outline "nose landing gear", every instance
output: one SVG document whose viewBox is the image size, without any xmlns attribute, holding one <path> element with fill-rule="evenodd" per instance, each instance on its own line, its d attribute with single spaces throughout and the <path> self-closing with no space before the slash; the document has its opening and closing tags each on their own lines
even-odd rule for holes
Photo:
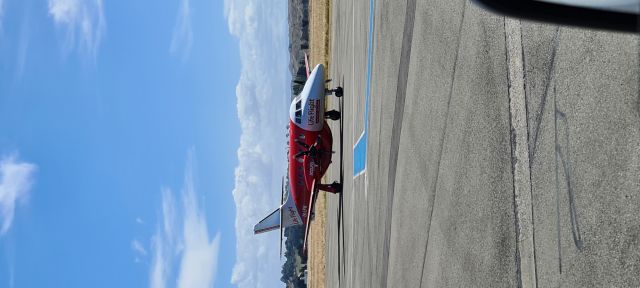
<svg viewBox="0 0 640 288">
<path fill-rule="evenodd" d="M 343 95 L 343 88 L 339 86 L 333 89 L 327 89 L 325 90 L 327 95 L 329 95 L 333 94 L 337 97 L 342 97 Z"/>
</svg>

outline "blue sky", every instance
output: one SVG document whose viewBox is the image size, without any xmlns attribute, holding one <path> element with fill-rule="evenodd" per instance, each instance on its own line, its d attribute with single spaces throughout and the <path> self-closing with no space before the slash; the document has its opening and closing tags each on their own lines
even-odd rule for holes
<svg viewBox="0 0 640 288">
<path fill-rule="evenodd" d="M 164 1 L 42 0 L 0 0 L 0 287 L 280 287 L 277 233 L 263 237 L 252 235 L 252 225 L 279 204 L 279 180 L 284 171 L 284 132 L 288 94 L 286 1 L 222 1 L 186 0 Z"/>
</svg>

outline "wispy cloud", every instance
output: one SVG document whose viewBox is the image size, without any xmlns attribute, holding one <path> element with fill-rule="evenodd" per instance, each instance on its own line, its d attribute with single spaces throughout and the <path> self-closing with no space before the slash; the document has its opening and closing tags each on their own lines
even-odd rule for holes
<svg viewBox="0 0 640 288">
<path fill-rule="evenodd" d="M 224 6 L 230 33 L 238 38 L 242 69 L 236 89 L 238 116 L 242 130 L 238 154 L 239 164 L 235 171 L 235 187 L 233 193 L 236 209 L 236 245 L 237 257 L 232 276 L 231 282 L 239 287 L 274 287 L 281 286 L 280 277 L 281 264 L 278 254 L 278 233 L 253 235 L 253 225 L 278 206 L 280 197 L 280 177 L 284 174 L 286 162 L 284 146 L 285 126 L 287 122 L 287 104 L 290 99 L 288 42 L 287 1 L 241 0 L 226 0 Z"/>
<path fill-rule="evenodd" d="M 135 256 L 134 257 L 134 261 L 137 263 L 142 262 L 142 260 L 146 257 L 148 253 L 144 246 L 139 240 L 135 239 L 131 241 L 131 248 L 134 252 Z"/>
<path fill-rule="evenodd" d="M 11 227 L 14 217 L 16 205 L 18 201 L 25 201 L 27 200 L 33 182 L 34 174 L 37 168 L 36 165 L 18 160 L 16 154 L 3 157 L 0 161 L 0 214 L 2 217 L 2 225 L 0 228 L 0 236 L 5 235 Z"/>
<path fill-rule="evenodd" d="M 48 12 L 57 26 L 64 30 L 65 35 L 64 42 L 68 52 L 74 49 L 77 49 L 95 59 L 106 28 L 106 21 L 104 16 L 102 0 L 48 0 Z"/>
<path fill-rule="evenodd" d="M 181 288 L 194 287 L 211 287 L 215 280 L 221 235 L 218 233 L 210 240 L 207 222 L 205 216 L 204 209 L 198 202 L 194 185 L 193 170 L 194 153 L 190 151 L 185 172 L 184 185 L 179 196 L 182 206 L 178 206 L 171 190 L 167 188 L 162 189 L 162 214 L 156 230 L 156 234 L 152 238 L 152 261 L 149 274 L 151 288 L 164 288 L 169 283 L 177 283 L 177 287 Z M 174 273 L 174 266 L 178 262 L 177 273 Z"/>
<path fill-rule="evenodd" d="M 140 241 L 136 239 L 135 239 L 131 242 L 131 246 L 133 250 L 137 253 L 142 256 L 146 256 L 147 255 L 147 251 L 146 250 Z"/>
<path fill-rule="evenodd" d="M 189 0 L 181 0 L 178 11 L 176 23 L 173 30 L 173 34 L 170 47 L 170 52 L 175 55 L 180 55 L 183 62 L 187 61 L 190 55 L 191 49 L 193 42 L 193 33 L 191 21 L 191 9 Z"/>
<path fill-rule="evenodd" d="M 3 23 L 3 19 L 4 13 L 3 15 L 4 11 L 4 0 L 0 0 L 0 31 L 2 31 Z"/>
</svg>

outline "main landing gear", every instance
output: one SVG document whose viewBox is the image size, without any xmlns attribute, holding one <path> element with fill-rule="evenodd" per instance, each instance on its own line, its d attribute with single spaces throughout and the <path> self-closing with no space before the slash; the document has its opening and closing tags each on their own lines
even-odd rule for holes
<svg viewBox="0 0 640 288">
<path fill-rule="evenodd" d="M 335 110 L 325 111 L 324 117 L 335 121 L 340 119 L 340 112 Z"/>
<path fill-rule="evenodd" d="M 342 183 L 340 183 L 336 181 L 335 181 L 331 184 L 319 184 L 317 185 L 319 190 L 336 194 L 342 192 Z"/>
</svg>

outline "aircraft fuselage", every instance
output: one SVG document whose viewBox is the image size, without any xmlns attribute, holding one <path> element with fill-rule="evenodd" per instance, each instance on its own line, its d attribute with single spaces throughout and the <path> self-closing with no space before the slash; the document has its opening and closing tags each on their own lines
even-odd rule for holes
<svg viewBox="0 0 640 288">
<path fill-rule="evenodd" d="M 318 184 L 331 162 L 332 146 L 332 136 L 331 131 L 324 118 L 325 106 L 325 73 L 323 65 L 318 64 L 311 73 L 301 93 L 291 102 L 289 120 L 289 150 L 288 155 L 290 192 L 302 221 L 306 224 L 313 182 L 315 179 Z M 295 157 L 299 153 L 308 149 L 298 142 L 304 142 L 307 146 L 312 146 L 317 142 L 320 137 L 318 150 L 322 151 L 317 157 L 303 156 Z"/>
</svg>

